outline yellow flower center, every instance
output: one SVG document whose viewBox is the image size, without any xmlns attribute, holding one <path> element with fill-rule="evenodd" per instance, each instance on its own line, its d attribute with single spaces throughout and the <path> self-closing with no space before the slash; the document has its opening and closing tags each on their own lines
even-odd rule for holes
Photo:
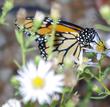
<svg viewBox="0 0 110 107">
<path fill-rule="evenodd" d="M 103 52 L 105 50 L 105 46 L 103 42 L 100 41 L 96 47 L 96 50 L 99 52 Z"/>
<path fill-rule="evenodd" d="M 44 79 L 38 76 L 36 77 L 32 80 L 32 84 L 34 88 L 43 88 L 45 84 L 45 83 Z"/>
<path fill-rule="evenodd" d="M 83 60 L 84 63 L 88 62 L 90 60 L 86 57 L 84 57 Z"/>
</svg>

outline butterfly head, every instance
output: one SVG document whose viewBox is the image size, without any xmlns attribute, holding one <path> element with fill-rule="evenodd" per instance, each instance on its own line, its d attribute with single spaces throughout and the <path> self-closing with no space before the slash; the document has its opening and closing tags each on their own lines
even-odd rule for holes
<svg viewBox="0 0 110 107">
<path fill-rule="evenodd" d="M 80 33 L 79 39 L 80 37 L 79 41 L 80 39 L 80 44 L 85 47 L 86 46 L 91 46 L 96 50 L 101 52 L 105 50 L 106 48 L 103 42 L 100 38 L 97 32 L 92 28 L 87 28 L 83 29 Z"/>
</svg>

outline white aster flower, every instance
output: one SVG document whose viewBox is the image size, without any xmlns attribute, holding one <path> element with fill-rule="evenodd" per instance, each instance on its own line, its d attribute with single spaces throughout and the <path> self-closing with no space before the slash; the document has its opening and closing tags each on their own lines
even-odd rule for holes
<svg viewBox="0 0 110 107">
<path fill-rule="evenodd" d="M 102 56 L 102 54 L 106 55 L 106 56 L 110 57 L 110 49 L 106 49 L 106 47 L 104 43 L 102 43 L 104 42 L 99 39 L 97 39 L 96 42 L 91 44 L 91 45 L 93 49 L 91 49 L 85 48 L 86 52 L 91 52 L 96 53 L 97 57 L 97 60 L 100 60 Z"/>
<path fill-rule="evenodd" d="M 28 65 L 24 66 L 21 70 L 18 70 L 18 74 L 17 79 L 19 81 L 20 85 L 19 89 L 20 93 L 23 97 L 23 101 L 26 102 L 30 101 L 35 102 L 36 100 L 41 104 L 47 103 L 51 103 L 51 97 L 49 97 L 55 94 L 53 93 L 61 93 L 62 91 L 62 87 L 64 83 L 63 82 L 64 76 L 60 74 L 55 75 L 54 71 L 51 69 L 52 63 L 50 62 L 45 62 L 44 60 L 40 60 L 38 67 L 36 67 L 35 63 L 31 61 L 26 64 Z"/>
<path fill-rule="evenodd" d="M 4 105 L 3 103 L 2 107 L 21 107 L 21 104 L 19 100 L 15 99 L 12 99 L 8 100 Z"/>
</svg>

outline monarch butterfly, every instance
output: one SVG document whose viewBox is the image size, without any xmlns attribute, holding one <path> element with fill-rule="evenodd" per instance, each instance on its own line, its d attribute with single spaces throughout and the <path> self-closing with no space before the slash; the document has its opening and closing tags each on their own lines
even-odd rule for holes
<svg viewBox="0 0 110 107">
<path fill-rule="evenodd" d="M 90 47 L 92 42 L 98 45 L 96 38 L 100 41 L 102 42 L 96 31 L 92 28 L 84 28 L 74 24 L 62 20 L 58 20 L 58 22 L 56 26 L 55 38 L 54 43 L 54 47 L 53 52 L 57 53 L 58 61 L 59 59 L 59 64 L 62 64 L 67 56 L 71 58 L 73 56 L 78 59 L 81 51 L 83 48 Z M 52 29 L 53 21 L 50 17 L 45 17 L 41 26 L 38 30 L 39 31 L 35 32 L 34 31 L 35 35 L 39 35 L 37 39 L 36 37 L 36 41 L 38 42 L 38 47 L 40 51 L 41 56 L 46 59 L 47 59 L 47 48 L 50 48 L 47 45 L 47 39 L 45 35 L 48 34 L 50 34 Z M 26 17 L 25 21 L 23 26 L 24 26 L 23 30 L 24 34 L 25 34 L 29 36 L 31 35 L 30 31 L 32 30 L 33 26 L 34 17 Z M 16 22 L 16 26 L 20 29 L 20 24 Z"/>
</svg>

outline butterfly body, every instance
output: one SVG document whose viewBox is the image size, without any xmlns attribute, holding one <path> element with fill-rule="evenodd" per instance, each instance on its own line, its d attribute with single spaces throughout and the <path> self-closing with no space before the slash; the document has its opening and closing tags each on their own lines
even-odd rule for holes
<svg viewBox="0 0 110 107">
<path fill-rule="evenodd" d="M 94 41 L 95 36 L 98 36 L 97 32 L 92 28 L 83 28 L 79 26 L 65 21 L 59 20 L 58 20 L 55 31 L 55 35 L 54 44 L 53 52 L 56 53 L 57 56 L 59 60 L 60 65 L 61 64 L 63 63 L 65 58 L 71 58 L 73 55 L 75 58 L 79 58 L 80 53 L 82 49 L 86 47 L 90 47 L 90 44 L 96 41 Z M 46 17 L 37 32 L 34 32 L 34 34 L 40 36 L 35 40 L 38 42 L 38 46 L 40 51 L 41 56 L 46 59 L 47 59 L 47 54 L 48 56 L 47 50 L 49 47 L 47 45 L 48 38 L 46 36 L 47 34 L 49 38 L 52 35 L 50 35 L 52 31 L 53 25 L 54 24 L 52 19 L 48 17 Z M 23 30 L 24 34 L 30 36 L 33 28 L 33 22 L 34 18 L 32 17 L 27 17 L 24 23 L 24 28 Z M 17 24 L 18 29 L 20 29 L 20 26 L 17 22 L 16 26 Z"/>
</svg>

